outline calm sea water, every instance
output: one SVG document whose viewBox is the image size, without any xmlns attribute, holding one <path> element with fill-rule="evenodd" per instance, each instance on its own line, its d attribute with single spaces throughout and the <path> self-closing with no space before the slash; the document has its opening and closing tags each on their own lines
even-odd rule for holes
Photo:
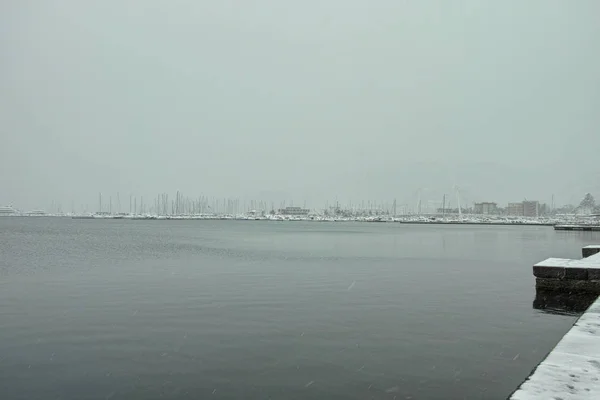
<svg viewBox="0 0 600 400">
<path fill-rule="evenodd" d="M 579 257 L 581 245 L 600 242 L 599 234 L 558 232 L 546 227 L 433 226 L 386 224 L 230 221 L 108 221 L 49 218 L 0 218 L 0 399 L 505 399 L 574 323 L 575 315 L 552 315 L 533 308 L 535 293 L 531 264 L 550 256 Z"/>
</svg>

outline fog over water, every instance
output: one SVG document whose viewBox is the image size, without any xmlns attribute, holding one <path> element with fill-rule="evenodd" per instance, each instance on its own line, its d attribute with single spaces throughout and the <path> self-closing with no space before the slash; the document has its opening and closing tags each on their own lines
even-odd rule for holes
<svg viewBox="0 0 600 400">
<path fill-rule="evenodd" d="M 96 206 L 98 194 L 152 198 L 162 192 L 274 201 L 288 200 L 319 207 L 337 198 L 342 201 L 382 200 L 413 204 L 420 188 L 424 199 L 438 200 L 458 184 L 468 202 L 487 200 L 502 203 L 530 198 L 550 203 L 553 193 L 557 204 L 577 203 L 586 191 L 600 195 L 600 172 L 594 160 L 600 144 L 600 54 L 596 49 L 600 33 L 598 1 L 409 1 L 309 0 L 301 2 L 262 1 L 118 1 L 86 2 L 67 0 L 59 2 L 3 2 L 0 6 L 0 136 L 0 204 L 48 209 L 54 201 L 66 209 Z"/>
</svg>

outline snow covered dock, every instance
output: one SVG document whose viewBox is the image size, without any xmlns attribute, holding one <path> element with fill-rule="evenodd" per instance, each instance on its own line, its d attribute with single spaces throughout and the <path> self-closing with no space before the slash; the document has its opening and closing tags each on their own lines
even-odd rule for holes
<svg viewBox="0 0 600 400">
<path fill-rule="evenodd" d="M 600 246 L 587 246 L 582 249 L 582 253 L 585 258 L 577 260 L 558 258 L 549 258 L 533 266 L 533 273 L 536 278 L 536 288 L 539 289 L 569 292 L 584 292 L 600 294 Z"/>
<path fill-rule="evenodd" d="M 554 399 L 569 400 L 600 399 L 600 298 L 594 302 L 526 381 L 511 395 L 510 400 L 531 400 Z"/>
<path fill-rule="evenodd" d="M 510 400 L 536 400 L 541 399 L 564 400 L 600 399 L 600 297 L 598 297 L 579 319 L 570 330 L 520 387 L 511 395 Z M 588 297 L 591 293 L 600 294 L 600 245 L 585 246 L 582 250 L 583 259 L 579 260 L 556 258 L 550 258 L 533 266 L 533 272 L 536 279 L 536 288 L 574 295 L 578 293 L 583 296 L 584 292 Z"/>
<path fill-rule="evenodd" d="M 555 225 L 554 228 L 555 230 L 564 231 L 600 231 L 600 225 L 595 225 L 588 224 L 584 225 Z"/>
<path fill-rule="evenodd" d="M 585 258 L 589 257 L 600 252 L 600 245 L 589 245 L 582 248 L 582 256 Z"/>
</svg>

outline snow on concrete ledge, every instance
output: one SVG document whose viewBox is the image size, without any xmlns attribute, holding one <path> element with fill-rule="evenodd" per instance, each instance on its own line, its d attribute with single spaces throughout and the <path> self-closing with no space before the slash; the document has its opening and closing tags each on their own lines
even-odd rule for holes
<svg viewBox="0 0 600 400">
<path fill-rule="evenodd" d="M 580 259 L 549 258 L 534 265 L 534 268 L 539 266 L 546 267 L 569 268 L 600 268 L 600 253 L 597 253 L 586 258 Z"/>
<path fill-rule="evenodd" d="M 600 298 L 594 302 L 531 375 L 511 396 L 509 400 L 529 400 L 552 399 L 569 400 L 600 399 Z"/>
<path fill-rule="evenodd" d="M 566 280 L 600 280 L 600 253 L 598 253 L 579 260 L 558 258 L 550 258 L 538 263 L 533 266 L 533 273 L 536 278 L 542 278 Z"/>
<path fill-rule="evenodd" d="M 586 258 L 579 260 L 583 263 L 586 263 L 593 266 L 600 266 L 600 253 L 597 253 Z"/>
<path fill-rule="evenodd" d="M 536 267 L 540 266 L 547 267 L 552 267 L 561 268 L 572 267 L 572 265 L 577 265 L 575 264 L 581 260 L 570 259 L 556 258 L 549 258 L 536 264 L 533 266 Z"/>
</svg>

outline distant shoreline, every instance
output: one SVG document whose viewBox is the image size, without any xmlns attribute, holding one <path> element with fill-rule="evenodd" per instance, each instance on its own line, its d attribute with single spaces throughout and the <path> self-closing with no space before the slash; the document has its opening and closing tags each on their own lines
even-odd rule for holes
<svg viewBox="0 0 600 400">
<path fill-rule="evenodd" d="M 495 220 L 485 220 L 480 221 L 469 219 L 463 221 L 434 219 L 436 220 L 418 220 L 404 219 L 400 217 L 366 217 L 350 218 L 316 217 L 312 218 L 308 217 L 288 217 L 279 215 L 264 217 L 238 216 L 239 217 L 227 216 L 209 215 L 187 216 L 166 216 L 102 215 L 54 215 L 50 214 L 42 215 L 31 215 L 23 214 L 21 215 L 6 215 L 0 216 L 0 218 L 23 218 L 27 217 L 34 218 L 64 218 L 90 220 L 124 220 L 147 221 L 196 221 L 200 220 L 213 221 L 256 221 L 279 222 L 346 222 L 369 223 L 394 223 L 410 225 L 474 225 L 497 226 L 536 226 L 553 227 L 559 225 L 596 226 L 600 226 L 596 224 L 573 223 L 575 221 L 539 221 L 541 222 L 522 220 L 505 221 Z"/>
</svg>

